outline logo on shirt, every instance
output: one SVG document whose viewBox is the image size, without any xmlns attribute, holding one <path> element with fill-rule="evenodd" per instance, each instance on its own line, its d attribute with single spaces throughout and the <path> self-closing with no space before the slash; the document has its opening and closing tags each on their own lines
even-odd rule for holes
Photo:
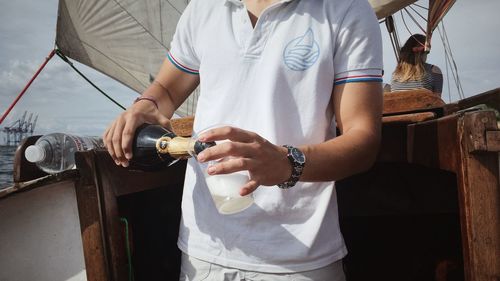
<svg viewBox="0 0 500 281">
<path fill-rule="evenodd" d="M 309 28 L 305 34 L 290 41 L 286 46 L 283 53 L 283 57 L 285 65 L 292 70 L 297 71 L 303 71 L 307 69 L 313 65 L 317 60 L 320 53 L 319 44 L 315 41 L 313 31 Z"/>
</svg>

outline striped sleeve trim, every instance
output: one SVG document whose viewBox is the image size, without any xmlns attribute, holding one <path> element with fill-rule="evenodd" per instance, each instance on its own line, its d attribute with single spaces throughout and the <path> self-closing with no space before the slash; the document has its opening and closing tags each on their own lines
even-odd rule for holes
<svg viewBox="0 0 500 281">
<path fill-rule="evenodd" d="M 382 75 L 359 75 L 357 76 L 348 76 L 335 79 L 334 84 L 334 85 L 338 85 L 347 83 L 360 82 L 383 82 Z"/>
<path fill-rule="evenodd" d="M 168 51 L 167 56 L 170 62 L 180 70 L 187 73 L 197 75 L 199 75 L 199 70 L 198 70 L 191 68 L 188 67 L 184 65 L 174 58 L 170 52 L 169 53 Z"/>
</svg>

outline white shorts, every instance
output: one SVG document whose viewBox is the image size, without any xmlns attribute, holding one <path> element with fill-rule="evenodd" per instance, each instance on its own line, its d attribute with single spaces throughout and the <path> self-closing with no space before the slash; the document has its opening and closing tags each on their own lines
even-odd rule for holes
<svg viewBox="0 0 500 281">
<path fill-rule="evenodd" d="M 329 265 L 315 270 L 293 273 L 266 273 L 249 271 L 226 267 L 200 260 L 182 253 L 181 271 L 180 276 L 180 281 L 199 281 L 203 280 L 208 281 L 290 281 L 345 281 L 345 277 L 342 265 L 342 259 Z"/>
</svg>

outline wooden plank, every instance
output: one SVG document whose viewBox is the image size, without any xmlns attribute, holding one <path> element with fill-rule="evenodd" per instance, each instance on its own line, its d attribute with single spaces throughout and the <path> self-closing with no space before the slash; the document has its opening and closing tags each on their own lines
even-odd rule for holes
<svg viewBox="0 0 500 281">
<path fill-rule="evenodd" d="M 161 170 L 147 171 L 136 170 L 116 165 L 106 150 L 95 151 L 96 161 L 107 169 L 99 172 L 101 173 L 106 172 L 113 176 L 113 183 L 109 185 L 113 190 L 114 194 L 116 197 L 157 188 L 166 184 L 165 179 L 169 179 L 168 184 L 183 184 L 184 180 L 185 169 L 187 162 L 186 160 L 181 160 L 170 166 Z"/>
<path fill-rule="evenodd" d="M 467 119 L 470 124 L 466 127 L 467 131 L 465 132 L 467 135 L 466 142 L 469 152 L 473 153 L 476 152 L 483 152 L 488 151 L 488 148 L 486 132 L 489 130 L 493 131 L 498 129 L 497 124 L 495 113 L 494 111 L 489 110 L 487 111 L 480 111 L 472 113 L 466 113 Z"/>
<path fill-rule="evenodd" d="M 463 99 L 457 102 L 459 109 L 464 109 L 481 104 L 484 104 L 492 108 L 495 108 L 496 110 L 500 110 L 500 88 L 497 88 L 492 90 Z"/>
<path fill-rule="evenodd" d="M 50 184 L 67 180 L 71 180 L 76 181 L 79 177 L 78 170 L 69 170 L 53 175 L 49 175 L 27 181 L 19 182 L 14 183 L 14 185 L 0 190 L 0 198 L 4 198 L 21 191 L 24 192 L 36 188 L 42 188 L 45 186 Z"/>
<path fill-rule="evenodd" d="M 388 114 L 404 112 L 409 112 L 417 110 L 434 108 L 441 107 L 445 105 L 444 101 L 439 97 L 432 93 L 431 91 L 423 89 L 416 89 L 418 90 L 398 91 L 384 93 L 383 113 Z"/>
<path fill-rule="evenodd" d="M 405 123 L 407 124 L 421 122 L 433 119 L 437 118 L 436 117 L 436 113 L 432 112 L 419 112 L 421 113 L 416 113 L 404 114 L 387 116 L 383 116 L 382 121 L 384 123 Z"/>
<path fill-rule="evenodd" d="M 113 279 L 111 280 L 122 281 L 128 280 L 127 265 L 127 258 L 125 250 L 125 244 L 124 237 L 122 230 L 118 208 L 117 199 L 115 193 L 116 179 L 113 169 L 117 166 L 111 161 L 100 161 L 101 159 L 96 154 L 94 150 L 95 169 L 92 171 L 96 177 L 96 181 L 100 195 L 100 204 L 102 212 L 101 218 L 104 231 L 104 239 L 106 250 L 108 254 L 107 259 L 108 268 Z"/>
<path fill-rule="evenodd" d="M 444 110 L 445 114 L 451 114 L 460 111 L 467 110 L 467 109 L 481 105 L 492 108 L 500 112 L 500 87 L 492 90 L 465 98 L 456 102 L 447 104 L 444 106 Z"/>
<path fill-rule="evenodd" d="M 486 133 L 486 137 L 487 151 L 494 152 L 500 152 L 500 131 L 496 130 L 492 131 L 487 131 Z"/>
<path fill-rule="evenodd" d="M 500 277 L 500 224 L 494 222 L 500 222 L 500 201 L 498 153 L 489 153 L 484 150 L 486 146 L 484 145 L 488 129 L 496 129 L 496 119 L 492 111 L 479 111 L 467 113 L 451 115 L 444 118 L 416 124 L 408 125 L 408 154 L 409 162 L 451 171 L 457 173 L 457 178 L 459 193 L 460 215 L 466 280 L 489 281 Z"/>
<path fill-rule="evenodd" d="M 107 268 L 106 255 L 102 237 L 104 231 L 101 225 L 100 198 L 94 179 L 93 171 L 95 170 L 93 155 L 89 152 L 75 154 L 75 159 L 80 172 L 80 177 L 76 185 L 76 195 L 81 231 L 84 256 L 86 267 L 86 273 L 88 280 L 99 281 L 111 280 Z"/>
<path fill-rule="evenodd" d="M 471 153 L 471 147 L 478 148 L 473 136 L 479 136 L 475 132 L 486 131 L 491 123 L 496 123 L 494 116 L 485 112 L 471 112 L 461 117 L 458 124 L 458 135 L 460 142 L 460 149 L 461 155 L 459 168 L 457 172 L 459 187 L 459 195 L 465 274 L 466 280 L 473 281 L 483 281 L 500 280 L 500 222 L 500 204 L 499 171 L 498 153 Z"/>
<path fill-rule="evenodd" d="M 179 136 L 188 137 L 192 135 L 192 132 L 194 120 L 194 116 L 188 116 L 190 117 L 185 117 L 176 119 L 172 119 L 171 122 L 173 129 L 174 133 L 178 135 Z"/>
<path fill-rule="evenodd" d="M 436 168 L 453 172 L 457 171 L 458 164 L 460 156 L 458 147 L 457 136 L 457 125 L 458 115 L 451 115 L 441 118 L 425 122 L 408 125 L 408 135 L 407 148 L 408 162 L 421 165 L 432 168 Z"/>
</svg>

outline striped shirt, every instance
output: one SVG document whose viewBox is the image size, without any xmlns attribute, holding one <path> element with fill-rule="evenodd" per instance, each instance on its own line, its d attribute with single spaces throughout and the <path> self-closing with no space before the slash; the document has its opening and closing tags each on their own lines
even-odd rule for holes
<svg viewBox="0 0 500 281">
<path fill-rule="evenodd" d="M 394 79 L 394 76 L 391 80 L 391 91 L 409 90 L 425 88 L 435 93 L 441 93 L 442 91 L 443 77 L 441 73 L 437 73 L 432 70 L 433 65 L 425 63 L 424 67 L 425 69 L 425 73 L 422 79 L 416 80 L 410 80 L 402 82 Z"/>
</svg>

